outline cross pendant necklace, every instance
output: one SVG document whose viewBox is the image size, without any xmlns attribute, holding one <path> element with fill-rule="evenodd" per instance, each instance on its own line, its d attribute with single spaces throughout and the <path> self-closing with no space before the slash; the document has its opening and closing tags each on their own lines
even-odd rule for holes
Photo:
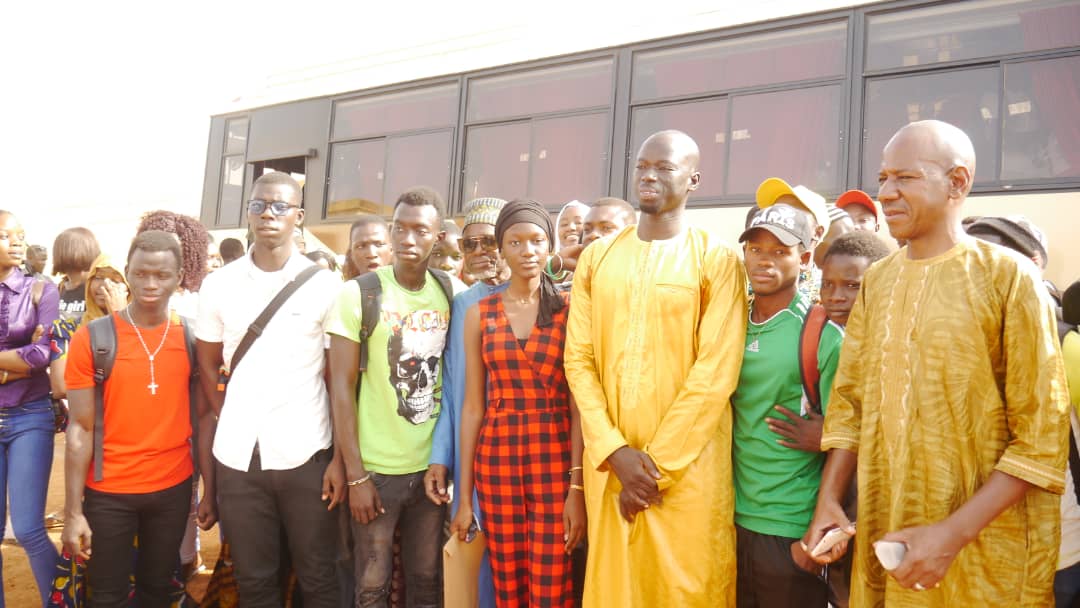
<svg viewBox="0 0 1080 608">
<path fill-rule="evenodd" d="M 166 318 L 165 327 L 161 341 L 153 353 L 150 352 L 142 336 L 139 328 L 134 321 L 129 308 L 125 308 L 124 311 L 128 321 L 134 329 L 138 340 L 149 360 L 150 376 L 150 383 L 146 386 L 150 391 L 151 395 L 156 395 L 156 391 L 159 386 L 156 382 L 155 375 L 155 358 L 161 350 L 165 343 L 169 330 L 170 325 L 168 317 Z"/>
</svg>

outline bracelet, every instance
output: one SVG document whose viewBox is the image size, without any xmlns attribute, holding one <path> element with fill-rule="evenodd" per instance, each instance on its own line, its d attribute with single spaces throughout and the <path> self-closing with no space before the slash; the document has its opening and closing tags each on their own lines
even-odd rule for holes
<svg viewBox="0 0 1080 608">
<path fill-rule="evenodd" d="M 553 268 L 551 274 L 556 275 L 560 273 L 563 269 L 564 264 L 560 254 L 556 253 L 553 257 L 554 258 L 558 258 L 560 264 L 559 265 L 559 270 L 557 271 L 556 272 Z"/>
<path fill-rule="evenodd" d="M 568 473 L 569 476 L 572 476 L 575 471 L 583 471 L 583 467 L 582 466 L 578 466 L 576 467 L 571 467 Z"/>
<path fill-rule="evenodd" d="M 364 476 L 358 479 L 347 482 L 346 486 L 358 486 L 363 484 L 371 479 L 371 473 L 369 472 Z"/>
<path fill-rule="evenodd" d="M 579 490 L 583 492 L 585 490 L 584 489 L 583 485 L 574 484 L 570 484 L 570 489 L 575 490 Z"/>
<path fill-rule="evenodd" d="M 9 373 L 8 370 L 3 370 L 3 374 L 0 378 L 0 385 L 5 384 L 8 380 Z"/>
</svg>

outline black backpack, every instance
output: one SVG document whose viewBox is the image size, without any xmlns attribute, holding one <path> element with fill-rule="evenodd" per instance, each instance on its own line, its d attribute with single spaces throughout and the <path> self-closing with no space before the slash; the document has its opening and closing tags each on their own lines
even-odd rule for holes
<svg viewBox="0 0 1080 608">
<path fill-rule="evenodd" d="M 359 362 L 359 369 L 361 373 L 367 370 L 368 363 L 368 340 L 376 328 L 380 317 L 382 285 L 378 275 L 374 272 L 369 272 L 354 278 L 361 291 L 361 320 Z M 435 278 L 447 300 L 448 310 L 452 310 L 454 294 L 452 282 L 449 274 L 439 269 L 428 269 L 428 273 Z"/>
<path fill-rule="evenodd" d="M 101 481 L 103 477 L 104 384 L 110 375 L 116 358 L 117 338 L 115 322 L 111 314 L 89 322 L 88 327 L 93 360 L 94 376 L 95 423 L 93 443 L 94 481 Z M 195 353 L 195 340 L 192 321 L 181 318 L 191 373 L 189 379 L 189 413 L 192 431 L 191 444 L 191 452 L 194 469 L 193 477 L 198 477 L 198 460 L 197 447 L 198 415 L 195 396 L 200 389 Z"/>
</svg>

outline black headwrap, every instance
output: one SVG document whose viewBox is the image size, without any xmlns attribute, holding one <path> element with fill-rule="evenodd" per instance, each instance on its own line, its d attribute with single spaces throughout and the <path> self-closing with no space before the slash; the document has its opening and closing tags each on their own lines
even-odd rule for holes
<svg viewBox="0 0 1080 608">
<path fill-rule="evenodd" d="M 504 234 L 509 227 L 519 223 L 532 223 L 544 230 L 549 242 L 549 248 L 554 242 L 554 227 L 549 213 L 539 202 L 527 199 L 516 199 L 507 203 L 500 212 L 495 225 L 495 234 L 497 242 L 501 248 Z M 551 325 L 555 313 L 562 309 L 565 304 L 555 286 L 554 282 L 546 272 L 542 272 L 540 287 L 540 293 L 537 323 L 540 327 L 546 327 Z"/>
</svg>

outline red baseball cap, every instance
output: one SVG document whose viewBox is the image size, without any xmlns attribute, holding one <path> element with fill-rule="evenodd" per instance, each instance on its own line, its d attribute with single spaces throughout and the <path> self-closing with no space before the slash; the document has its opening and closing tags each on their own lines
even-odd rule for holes
<svg viewBox="0 0 1080 608">
<path fill-rule="evenodd" d="M 866 193 L 860 190 L 850 190 L 842 194 L 836 201 L 836 206 L 842 208 L 855 204 L 860 205 L 873 213 L 876 219 L 879 219 L 877 208 L 872 198 Z"/>
</svg>

